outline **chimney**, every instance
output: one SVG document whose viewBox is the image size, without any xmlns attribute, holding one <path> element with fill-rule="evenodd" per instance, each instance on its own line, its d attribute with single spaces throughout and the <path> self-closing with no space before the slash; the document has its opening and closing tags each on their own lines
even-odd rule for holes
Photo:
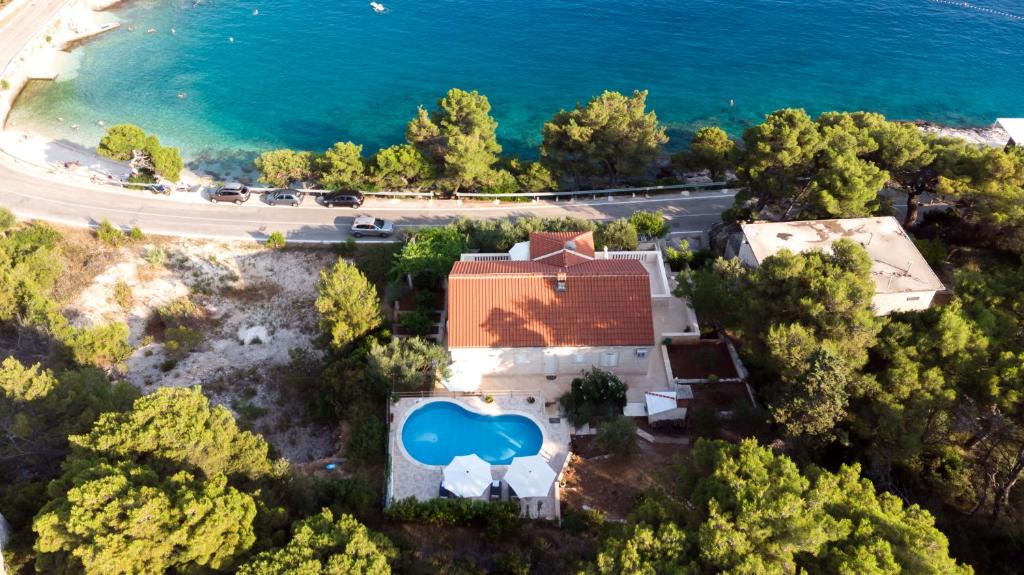
<svg viewBox="0 0 1024 575">
<path fill-rule="evenodd" d="M 567 292 L 567 274 L 563 272 L 558 272 L 556 276 L 556 292 Z"/>
</svg>

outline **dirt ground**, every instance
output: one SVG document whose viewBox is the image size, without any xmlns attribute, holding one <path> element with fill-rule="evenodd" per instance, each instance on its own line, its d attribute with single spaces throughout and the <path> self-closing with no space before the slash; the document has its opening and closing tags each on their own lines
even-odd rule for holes
<svg viewBox="0 0 1024 575">
<path fill-rule="evenodd" d="M 593 445 L 593 437 L 575 436 L 572 441 L 572 460 L 564 476 L 563 501 L 578 509 L 596 509 L 604 512 L 609 520 L 622 520 L 633 509 L 636 498 L 645 491 L 657 486 L 667 487 L 671 481 L 669 465 L 677 459 L 688 455 L 688 447 L 680 444 L 653 444 L 637 439 L 639 451 L 633 458 L 623 460 L 602 455 Z"/>
<path fill-rule="evenodd" d="M 228 406 L 265 436 L 287 458 L 298 463 L 332 456 L 334 443 L 330 430 L 309 423 L 306 413 L 307 399 L 283 392 L 277 384 L 280 371 L 290 363 L 292 348 L 309 349 L 317 359 L 311 343 L 316 334 L 315 286 L 320 270 L 333 264 L 338 257 L 327 249 L 290 248 L 271 251 L 254 242 L 208 242 L 189 240 L 145 239 L 112 249 L 76 231 L 62 231 L 67 241 L 65 252 L 75 264 L 57 292 L 71 321 L 81 326 L 113 321 L 125 321 L 131 330 L 130 341 L 137 349 L 124 367 L 123 377 L 145 393 L 162 386 L 202 386 L 213 402 Z M 199 347 L 168 369 L 157 309 L 170 301 L 187 297 L 200 309 L 203 340 Z"/>
</svg>

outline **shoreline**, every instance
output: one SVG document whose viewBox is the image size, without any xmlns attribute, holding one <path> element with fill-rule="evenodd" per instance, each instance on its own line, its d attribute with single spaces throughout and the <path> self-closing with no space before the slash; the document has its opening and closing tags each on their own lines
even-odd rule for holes
<svg viewBox="0 0 1024 575">
<path fill-rule="evenodd" d="M 71 72 L 66 66 L 73 50 L 101 34 L 118 28 L 120 23 L 115 16 L 104 12 L 122 3 L 126 0 L 65 0 L 56 13 L 43 24 L 0 73 L 0 77 L 7 82 L 7 88 L 0 90 L 0 127 L 4 136 L 0 143 L 8 155 L 39 165 L 39 158 L 47 158 L 46 166 L 50 169 L 65 163 L 92 165 L 106 161 L 95 154 L 95 145 L 58 132 L 39 125 L 15 126 L 8 117 L 30 80 L 54 81 L 61 73 Z M 186 167 L 181 181 L 194 184 L 233 180 L 250 181 L 256 178 L 254 167 L 232 154 L 249 150 L 224 149 L 181 150 Z M 1004 130 L 995 126 L 950 126 L 919 119 L 915 120 L 895 120 L 914 125 L 926 133 L 959 138 L 977 145 L 1002 146 L 1010 139 Z M 32 6 L 22 6 L 16 1 L 0 12 L 0 23 L 22 15 L 12 13 L 11 9 L 29 10 Z M 11 142 L 34 142 L 23 150 L 20 145 Z M 11 83 L 11 75 L 18 76 Z"/>
</svg>

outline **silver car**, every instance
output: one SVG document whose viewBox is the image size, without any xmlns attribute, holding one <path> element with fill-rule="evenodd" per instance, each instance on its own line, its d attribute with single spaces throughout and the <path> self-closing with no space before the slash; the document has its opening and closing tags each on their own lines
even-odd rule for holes
<svg viewBox="0 0 1024 575">
<path fill-rule="evenodd" d="M 354 219 L 351 230 L 354 237 L 359 238 L 366 236 L 376 236 L 384 238 L 390 237 L 394 232 L 394 226 L 393 222 L 369 216 L 359 216 Z"/>
<path fill-rule="evenodd" d="M 288 205 L 294 207 L 299 206 L 302 202 L 305 196 L 304 192 L 298 190 L 286 189 L 269 192 L 266 197 L 266 203 L 273 206 L 280 205 Z"/>
</svg>

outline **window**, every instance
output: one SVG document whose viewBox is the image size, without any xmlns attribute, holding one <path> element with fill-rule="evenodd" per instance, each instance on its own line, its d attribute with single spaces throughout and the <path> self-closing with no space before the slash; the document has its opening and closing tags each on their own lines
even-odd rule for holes
<svg viewBox="0 0 1024 575">
<path fill-rule="evenodd" d="M 637 359 L 642 360 L 647 358 L 649 350 L 646 348 L 639 348 L 635 351 Z"/>
<path fill-rule="evenodd" d="M 600 358 L 600 367 L 605 368 L 609 368 L 618 366 L 618 352 L 602 352 Z"/>
<path fill-rule="evenodd" d="M 577 352 L 573 355 L 572 363 L 577 365 L 586 364 L 586 353 L 581 351 Z"/>
<path fill-rule="evenodd" d="M 916 301 L 920 300 L 920 296 L 914 296 L 913 297 L 909 297 L 908 296 L 907 301 Z"/>
</svg>

